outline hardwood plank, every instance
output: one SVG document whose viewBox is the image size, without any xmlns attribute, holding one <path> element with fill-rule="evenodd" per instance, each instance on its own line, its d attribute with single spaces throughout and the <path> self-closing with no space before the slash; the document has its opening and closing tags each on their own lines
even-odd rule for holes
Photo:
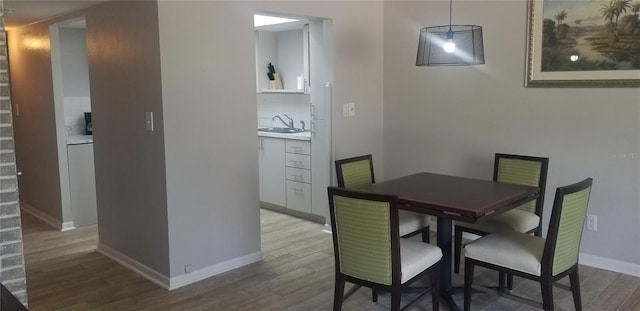
<svg viewBox="0 0 640 311">
<path fill-rule="evenodd" d="M 619 274 L 617 278 L 599 295 L 594 299 L 586 306 L 586 310 L 596 310 L 600 311 L 617 310 L 623 305 L 639 286 L 638 278 L 623 274 Z M 636 305 L 636 310 L 640 309 L 640 305 Z"/>
<path fill-rule="evenodd" d="M 638 287 L 634 292 L 623 304 L 620 308 L 619 310 L 622 311 L 637 311 L 640 307 L 640 287 Z"/>
<path fill-rule="evenodd" d="M 274 311 L 331 310 L 333 301 L 334 263 L 333 247 L 331 235 L 324 233 L 321 225 L 267 210 L 261 210 L 261 229 L 264 260 L 169 292 L 95 251 L 97 240 L 97 226 L 91 226 L 62 233 L 50 228 L 39 220 L 27 214 L 22 216 L 29 302 L 30 311 L 84 310 L 96 311 L 119 310 L 164 310 L 177 311 L 206 310 L 242 311 L 247 310 Z M 640 279 L 594 268 L 580 266 L 584 310 L 606 310 L 637 311 L 640 303 Z M 472 310 L 508 310 L 529 311 L 538 309 L 490 294 L 480 294 L 473 297 Z M 389 310 L 390 294 L 382 293 L 377 303 L 371 302 L 371 290 L 362 288 L 346 301 L 342 310 Z M 541 299 L 539 284 L 516 277 L 514 292 L 537 300 Z M 574 310 L 570 293 L 560 289 L 554 289 L 557 311 Z M 497 284 L 497 273 L 478 267 L 474 283 L 491 286 Z M 427 296 L 407 311 L 431 310 L 431 298 Z M 463 275 L 454 275 L 454 285 L 462 285 Z M 413 295 L 403 295 L 403 304 L 412 299 Z M 461 305 L 463 295 L 455 295 L 454 299 Z M 443 304 L 440 310 L 448 310 Z"/>
</svg>

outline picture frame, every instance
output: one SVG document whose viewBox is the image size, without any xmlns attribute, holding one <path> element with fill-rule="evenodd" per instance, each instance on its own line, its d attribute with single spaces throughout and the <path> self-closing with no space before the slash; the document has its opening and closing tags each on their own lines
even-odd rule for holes
<svg viewBox="0 0 640 311">
<path fill-rule="evenodd" d="M 584 1 L 550 0 L 527 0 L 527 13 L 528 17 L 527 32 L 526 65 L 525 87 L 640 87 L 640 52 L 640 30 L 632 27 L 640 27 L 639 9 L 635 6 L 640 0 L 588 0 Z M 617 1 L 625 1 L 627 10 L 608 11 L 611 5 L 617 5 Z"/>
</svg>

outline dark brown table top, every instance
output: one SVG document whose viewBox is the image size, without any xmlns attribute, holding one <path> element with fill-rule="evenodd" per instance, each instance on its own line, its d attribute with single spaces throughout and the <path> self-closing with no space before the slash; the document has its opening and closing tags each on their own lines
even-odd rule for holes
<svg viewBox="0 0 640 311">
<path fill-rule="evenodd" d="M 378 183 L 368 186 L 356 188 L 363 191 L 397 195 L 401 204 L 410 205 L 407 209 L 438 216 L 444 216 L 465 221 L 474 222 L 480 217 L 490 213 L 504 211 L 534 199 L 538 197 L 539 189 L 535 187 L 495 182 L 494 181 L 427 173 L 419 173 Z"/>
</svg>

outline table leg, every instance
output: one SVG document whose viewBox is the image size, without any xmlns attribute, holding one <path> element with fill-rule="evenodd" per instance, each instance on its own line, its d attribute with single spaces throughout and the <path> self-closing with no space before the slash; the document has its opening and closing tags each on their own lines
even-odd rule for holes
<svg viewBox="0 0 640 311">
<path fill-rule="evenodd" d="M 460 310 L 454 301 L 451 296 L 453 290 L 452 281 L 452 219 L 440 217 L 437 218 L 437 246 L 441 248 L 443 255 L 440 264 L 440 296 L 450 309 L 448 310 L 456 311 Z"/>
</svg>

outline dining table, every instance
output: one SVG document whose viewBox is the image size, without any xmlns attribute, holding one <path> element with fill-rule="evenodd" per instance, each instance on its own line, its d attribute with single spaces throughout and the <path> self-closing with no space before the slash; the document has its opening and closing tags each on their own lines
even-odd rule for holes
<svg viewBox="0 0 640 311">
<path fill-rule="evenodd" d="M 440 297 L 449 306 L 449 310 L 461 310 L 450 295 L 461 292 L 460 287 L 452 287 L 452 232 L 453 220 L 472 223 L 477 222 L 490 215 L 503 212 L 538 198 L 540 190 L 538 187 L 504 183 L 494 181 L 424 172 L 423 172 L 355 188 L 361 191 L 375 193 L 396 195 L 401 209 L 437 217 L 437 246 L 441 248 L 443 255 L 441 260 L 440 281 Z"/>
</svg>

